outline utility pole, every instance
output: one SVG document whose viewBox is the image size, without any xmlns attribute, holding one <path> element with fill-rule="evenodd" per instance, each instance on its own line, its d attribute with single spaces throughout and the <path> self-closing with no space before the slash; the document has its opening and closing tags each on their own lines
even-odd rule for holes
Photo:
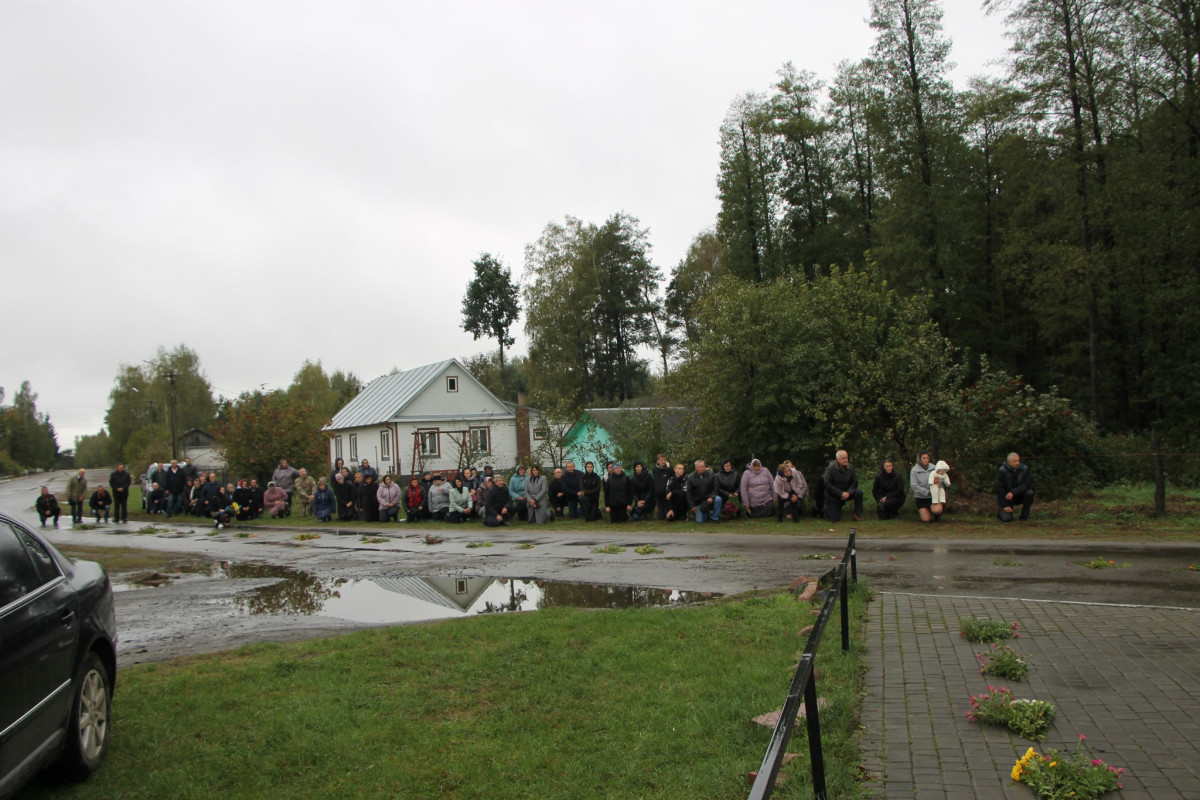
<svg viewBox="0 0 1200 800">
<path fill-rule="evenodd" d="M 160 377 L 166 377 L 170 385 L 169 406 L 169 418 L 171 437 L 171 456 L 173 460 L 178 460 L 176 426 L 176 407 L 177 397 L 175 389 L 175 382 L 179 374 L 172 368 L 167 368 L 160 362 L 143 362 L 155 368 Z"/>
</svg>

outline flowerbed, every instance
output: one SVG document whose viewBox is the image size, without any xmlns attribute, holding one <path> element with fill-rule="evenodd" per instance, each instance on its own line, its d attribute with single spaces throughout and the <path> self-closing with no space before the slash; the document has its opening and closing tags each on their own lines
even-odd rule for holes
<svg viewBox="0 0 1200 800">
<path fill-rule="evenodd" d="M 1019 638 L 1018 623 L 1009 624 L 997 621 L 979 619 L 972 616 L 960 618 L 960 636 L 974 643 L 988 643 L 997 642 L 1009 638 Z"/>
<path fill-rule="evenodd" d="M 1021 680 L 1028 675 L 1028 666 L 1026 661 L 1007 645 L 1002 646 L 998 643 L 994 643 L 990 651 L 975 654 L 981 664 L 980 673 L 992 675 L 1012 680 Z"/>
<path fill-rule="evenodd" d="M 989 694 L 972 695 L 970 699 L 972 710 L 965 713 L 968 719 L 975 722 L 1001 725 L 1026 739 L 1042 740 L 1055 715 L 1055 708 L 1050 702 L 1033 699 L 1017 699 L 1009 689 L 1003 687 L 999 688 L 989 686 Z"/>
<path fill-rule="evenodd" d="M 1084 743 L 1086 737 L 1081 735 L 1074 751 L 1069 753 L 1050 749 L 1043 754 L 1038 754 L 1032 746 L 1014 765 L 1011 775 L 1013 781 L 1029 786 L 1037 797 L 1047 800 L 1056 800 L 1060 798 L 1076 798 L 1080 800 L 1094 800 L 1103 794 L 1123 788 L 1119 780 L 1125 769 L 1111 766 L 1099 759 L 1095 759 Z"/>
</svg>

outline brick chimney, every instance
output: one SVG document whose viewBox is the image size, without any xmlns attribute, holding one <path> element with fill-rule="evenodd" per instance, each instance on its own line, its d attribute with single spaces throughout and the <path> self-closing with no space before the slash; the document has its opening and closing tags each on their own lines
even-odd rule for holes
<svg viewBox="0 0 1200 800">
<path fill-rule="evenodd" d="M 517 447 L 517 463 L 528 465 L 531 455 L 531 439 L 529 410 L 524 401 L 523 393 L 518 394 L 518 405 L 515 412 L 517 427 L 516 433 Z"/>
</svg>

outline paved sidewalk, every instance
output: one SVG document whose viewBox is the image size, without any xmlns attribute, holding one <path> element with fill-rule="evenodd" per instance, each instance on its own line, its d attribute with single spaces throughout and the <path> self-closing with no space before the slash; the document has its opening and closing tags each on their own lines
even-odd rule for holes
<svg viewBox="0 0 1200 800">
<path fill-rule="evenodd" d="M 1080 604 L 1029 600 L 881 593 L 871 605 L 867 637 L 869 669 L 864 713 L 866 769 L 877 777 L 877 796 L 887 799 L 1033 798 L 1029 788 L 1012 784 L 1009 774 L 1015 761 L 1032 744 L 999 727 L 972 723 L 965 718 L 970 695 L 987 691 L 988 684 L 1012 688 L 1016 696 L 1051 700 L 1058 713 L 1041 747 L 1072 749 L 1082 733 L 1097 757 L 1125 769 L 1123 792 L 1110 796 L 1127 800 L 1195 800 L 1200 797 L 1200 610 Z M 969 615 L 1020 624 L 1020 637 L 1008 643 L 1029 659 L 1030 675 L 1021 683 L 980 675 L 975 655 L 989 646 L 967 642 L 958 635 L 958 618 Z"/>
</svg>

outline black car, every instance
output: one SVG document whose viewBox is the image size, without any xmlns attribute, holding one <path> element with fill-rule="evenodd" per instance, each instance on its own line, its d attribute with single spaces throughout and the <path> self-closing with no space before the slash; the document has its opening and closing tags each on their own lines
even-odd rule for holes
<svg viewBox="0 0 1200 800">
<path fill-rule="evenodd" d="M 97 769 L 108 748 L 111 728 L 111 704 L 116 673 L 116 628 L 112 587 L 103 569 L 94 562 L 72 561 L 19 521 L 0 513 L 0 799 L 13 794 L 39 771 L 52 764 L 56 774 L 72 779 L 84 779 Z"/>
</svg>

